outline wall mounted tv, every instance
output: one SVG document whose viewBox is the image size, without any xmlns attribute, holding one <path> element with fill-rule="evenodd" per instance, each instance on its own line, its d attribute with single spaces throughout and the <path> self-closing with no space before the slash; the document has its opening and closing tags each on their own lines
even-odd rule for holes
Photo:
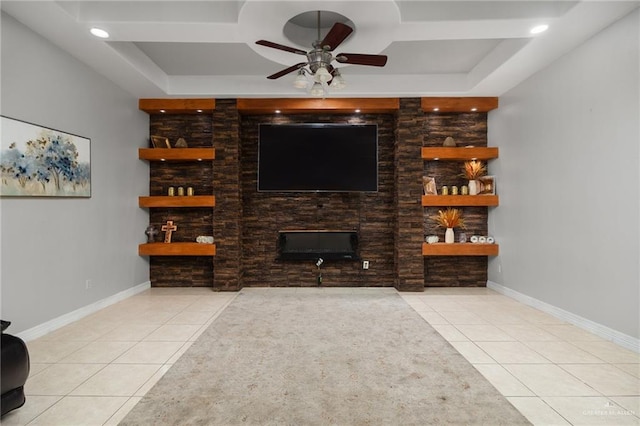
<svg viewBox="0 0 640 426">
<path fill-rule="evenodd" d="M 258 180 L 258 191 L 289 192 L 376 192 L 378 188 L 378 157 L 377 124 L 351 124 L 305 123 L 303 124 L 259 124 Z"/>
</svg>

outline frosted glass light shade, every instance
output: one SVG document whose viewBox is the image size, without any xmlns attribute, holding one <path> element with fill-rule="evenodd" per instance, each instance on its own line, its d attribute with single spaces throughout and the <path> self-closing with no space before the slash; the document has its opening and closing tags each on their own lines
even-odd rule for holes
<svg viewBox="0 0 640 426">
<path fill-rule="evenodd" d="M 307 87 L 308 83 L 307 79 L 305 75 L 302 71 L 300 71 L 295 79 L 293 84 L 295 88 L 304 89 Z"/>
<path fill-rule="evenodd" d="M 342 76 L 338 74 L 333 77 L 331 84 L 331 87 L 337 90 L 344 89 L 342 88 L 346 87 L 346 83 Z"/>
<path fill-rule="evenodd" d="M 331 80 L 332 78 L 331 74 L 328 71 L 325 67 L 321 67 L 316 71 L 315 75 L 315 79 L 316 81 L 321 83 L 325 83 Z"/>
<path fill-rule="evenodd" d="M 317 82 L 315 82 L 312 87 L 310 93 L 312 96 L 319 97 L 324 95 L 324 89 L 321 83 Z"/>
</svg>

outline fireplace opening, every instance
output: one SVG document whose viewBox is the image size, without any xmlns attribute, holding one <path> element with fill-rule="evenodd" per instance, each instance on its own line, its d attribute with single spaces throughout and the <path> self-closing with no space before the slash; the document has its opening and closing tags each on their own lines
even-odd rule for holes
<svg viewBox="0 0 640 426">
<path fill-rule="evenodd" d="M 279 231 L 278 242 L 278 260 L 316 260 L 320 258 L 327 260 L 359 260 L 358 249 L 358 231 L 322 230 L 296 230 L 292 231 Z"/>
</svg>

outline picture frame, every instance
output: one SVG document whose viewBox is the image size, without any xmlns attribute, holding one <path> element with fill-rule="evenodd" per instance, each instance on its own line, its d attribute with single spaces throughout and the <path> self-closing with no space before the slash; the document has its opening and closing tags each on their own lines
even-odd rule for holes
<svg viewBox="0 0 640 426">
<path fill-rule="evenodd" d="M 424 195 L 437 195 L 437 191 L 435 177 L 433 177 L 423 176 L 423 191 Z"/>
<path fill-rule="evenodd" d="M 477 179 L 478 183 L 478 195 L 496 195 L 496 185 L 495 176 L 482 176 Z"/>
<path fill-rule="evenodd" d="M 150 138 L 153 146 L 155 148 L 171 148 L 171 146 L 168 138 L 160 136 L 154 135 L 153 134 Z"/>
<path fill-rule="evenodd" d="M 0 197 L 91 197 L 91 139 L 84 137 L 5 116 L 0 116 L 1 133 L 0 146 Z"/>
</svg>

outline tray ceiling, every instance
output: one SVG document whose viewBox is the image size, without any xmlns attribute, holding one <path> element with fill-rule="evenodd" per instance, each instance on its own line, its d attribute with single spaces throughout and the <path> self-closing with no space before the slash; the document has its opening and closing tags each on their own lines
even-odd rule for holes
<svg viewBox="0 0 640 426">
<path fill-rule="evenodd" d="M 308 97 L 307 93 L 292 86 L 295 73 L 270 81 L 266 76 L 304 60 L 304 56 L 256 45 L 255 40 L 263 39 L 308 51 L 317 36 L 316 21 L 308 18 L 317 10 L 326 11 L 321 31 L 324 37 L 336 16 L 344 16 L 355 30 L 336 51 L 387 55 L 389 59 L 384 68 L 353 65 L 339 66 L 348 87 L 327 96 L 348 97 L 456 96 L 499 96 L 638 6 L 638 1 L 396 1 L 391 0 L 313 1 L 261 1 L 10 1 L 2 0 L 2 10 L 139 98 L 158 97 Z M 104 41 L 89 34 L 90 27 L 99 27 L 109 32 L 110 37 Z M 539 24 L 549 24 L 549 31 L 536 35 L 529 34 L 530 29 Z M 302 14 L 296 21 L 287 21 Z"/>
</svg>

